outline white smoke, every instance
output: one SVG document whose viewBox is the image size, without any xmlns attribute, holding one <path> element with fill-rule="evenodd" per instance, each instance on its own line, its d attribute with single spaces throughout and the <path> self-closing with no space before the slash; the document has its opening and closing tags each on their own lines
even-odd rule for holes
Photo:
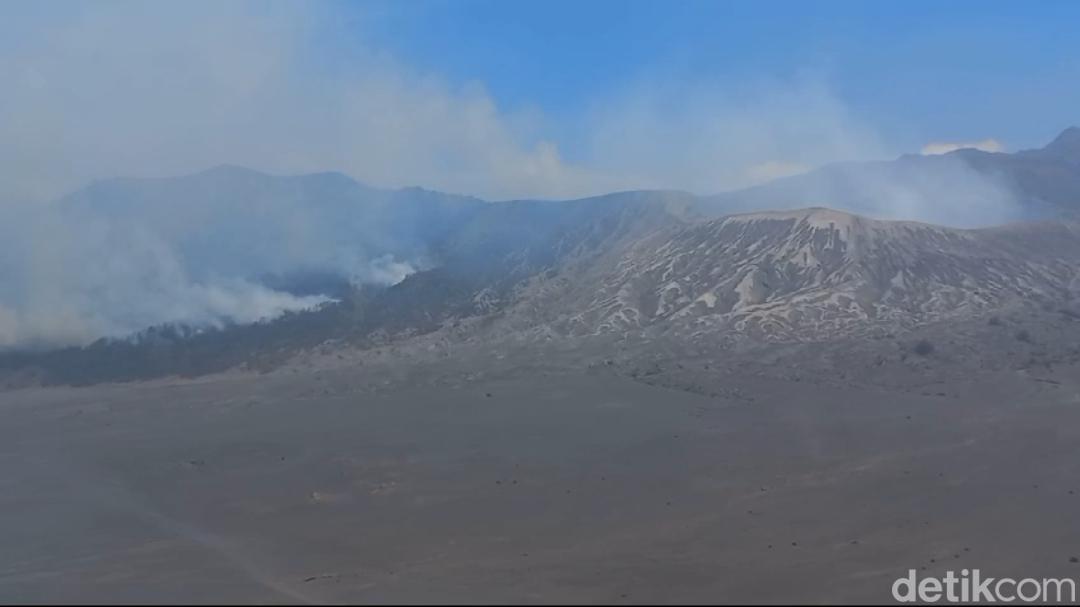
<svg viewBox="0 0 1080 607">
<path fill-rule="evenodd" d="M 191 174 L 219 164 L 239 164 L 279 175 L 338 170 L 372 186 L 417 186 L 490 198 L 575 197 L 633 188 L 677 188 L 708 195 L 839 161 L 889 157 L 894 151 L 817 76 L 762 82 L 675 82 L 647 77 L 594 102 L 595 110 L 569 119 L 579 144 L 570 153 L 535 109 L 500 107 L 480 82 L 456 83 L 409 67 L 377 50 L 332 34 L 336 5 L 319 3 L 5 3 L 0 11 L 0 345 L 82 343 L 103 335 L 122 335 L 161 322 L 249 321 L 319 305 L 326 298 L 293 296 L 259 285 L 257 276 L 326 268 L 358 282 L 394 283 L 424 264 L 423 256 L 385 256 L 395 235 L 373 233 L 361 222 L 343 224 L 290 201 L 214 199 L 211 206 L 176 199 L 158 207 L 78 216 L 49 202 L 94 180 L 111 177 L 158 177 Z M 1008 201 L 995 185 L 966 172 L 937 180 L 953 194 L 945 198 L 892 181 L 865 184 L 881 192 L 877 213 L 909 219 L 946 219 L 977 210 L 995 218 L 1009 216 Z"/>
<path fill-rule="evenodd" d="M 886 158 L 900 153 L 884 144 L 872 126 L 835 94 L 824 75 L 809 71 L 788 79 L 676 80 L 661 72 L 645 72 L 599 96 L 583 96 L 577 113 L 556 127 L 536 107 L 502 108 L 480 82 L 455 83 L 411 67 L 364 43 L 360 33 L 336 31 L 334 4 L 188 3 L 79 4 L 76 11 L 58 4 L 0 6 L 0 182 L 0 201 L 54 198 L 102 177 L 179 176 L 222 164 L 238 164 L 280 175 L 337 170 L 375 187 L 419 186 L 491 199 L 579 197 L 635 188 L 672 188 L 708 194 L 758 183 L 764 179 L 840 161 Z"/>
<path fill-rule="evenodd" d="M 285 312 L 312 308 L 330 300 L 324 296 L 296 296 L 270 289 L 239 276 L 217 276 L 193 277 L 183 256 L 171 242 L 144 226 L 102 217 L 78 216 L 41 206 L 0 207 L 0 301 L 0 347 L 83 344 L 103 336 L 122 337 L 163 322 L 200 326 L 217 325 L 226 321 L 246 323 L 275 317 Z"/>
</svg>

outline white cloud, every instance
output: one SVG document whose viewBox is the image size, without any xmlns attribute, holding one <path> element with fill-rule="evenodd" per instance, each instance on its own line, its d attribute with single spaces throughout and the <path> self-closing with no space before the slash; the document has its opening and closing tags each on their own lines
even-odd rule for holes
<svg viewBox="0 0 1080 607">
<path fill-rule="evenodd" d="M 931 142 L 926 144 L 921 150 L 922 155 L 941 155 L 961 149 L 975 149 L 987 152 L 1004 152 L 1004 146 L 998 141 L 992 138 L 989 138 L 978 141 L 966 142 Z"/>
</svg>

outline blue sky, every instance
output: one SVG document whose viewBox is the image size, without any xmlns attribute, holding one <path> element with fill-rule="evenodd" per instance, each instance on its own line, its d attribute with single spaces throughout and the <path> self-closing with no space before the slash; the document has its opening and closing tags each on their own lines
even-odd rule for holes
<svg viewBox="0 0 1080 607">
<path fill-rule="evenodd" d="M 280 173 L 338 169 L 371 184 L 390 187 L 414 185 L 497 198 L 578 196 L 631 188 L 675 188 L 704 193 L 736 188 L 837 161 L 882 159 L 922 150 L 924 146 L 987 141 L 1008 151 L 1042 145 L 1065 127 L 1080 122 L 1080 2 L 619 2 L 412 0 L 393 2 L 93 2 L 0 4 L 0 79 L 8 93 L 0 99 L 0 198 L 49 198 L 96 178 L 121 175 L 168 175 L 228 162 Z"/>
<path fill-rule="evenodd" d="M 226 276 L 204 282 L 177 245 L 213 225 L 263 225 L 253 233 L 285 234 L 250 276 L 332 262 L 351 276 L 383 267 L 327 247 L 320 220 L 305 208 L 273 205 L 251 216 L 245 204 L 230 215 L 230 205 L 160 207 L 160 224 L 122 216 L 73 218 L 51 202 L 100 178 L 181 176 L 226 163 L 283 175 L 336 170 L 380 188 L 413 186 L 496 199 L 584 197 L 618 190 L 669 188 L 705 194 L 745 187 L 835 162 L 876 160 L 970 144 L 1009 151 L 1042 145 L 1067 126 L 1080 122 L 1080 2 L 690 2 L 421 1 L 369 2 L 166 0 L 0 1 L 0 233 L 0 343 L 76 343 L 169 320 L 248 318 L 309 305 Z M 1007 186 L 956 163 L 943 163 L 923 184 L 871 177 L 865 184 L 871 215 L 969 226 L 1005 222 L 1020 215 Z M 800 204 L 836 205 L 810 191 Z M 417 260 L 387 260 L 392 270 Z"/>
<path fill-rule="evenodd" d="M 508 106 L 538 105 L 545 111 L 568 120 L 593 102 L 639 79 L 655 76 L 728 81 L 768 76 L 787 78 L 806 70 L 819 71 L 855 110 L 876 123 L 899 146 L 918 146 L 926 139 L 1000 138 L 1014 148 L 1040 145 L 1063 128 L 1080 120 L 1080 2 L 1009 2 L 973 1 L 901 2 L 848 1 L 812 2 L 653 1 L 525 2 L 444 0 L 378 3 L 351 7 L 365 16 L 355 22 L 360 35 L 411 64 L 460 81 L 483 81 L 497 101 Z"/>
</svg>

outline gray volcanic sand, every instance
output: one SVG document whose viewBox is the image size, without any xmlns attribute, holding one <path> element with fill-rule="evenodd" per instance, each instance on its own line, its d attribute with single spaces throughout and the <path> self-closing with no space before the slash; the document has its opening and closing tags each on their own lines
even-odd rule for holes
<svg viewBox="0 0 1080 607">
<path fill-rule="evenodd" d="M 930 576 L 977 566 L 987 575 L 1080 576 L 1080 516 L 1080 370 L 1066 366 L 1051 383 L 1008 371 L 941 388 L 942 396 L 737 377 L 722 380 L 753 400 L 713 398 L 646 385 L 598 370 L 516 374 L 435 385 L 409 381 L 380 391 L 356 386 L 350 368 L 78 388 L 26 389 L 0 395 L 0 600 L 32 602 L 546 602 L 891 601 L 891 581 L 913 567 Z"/>
</svg>

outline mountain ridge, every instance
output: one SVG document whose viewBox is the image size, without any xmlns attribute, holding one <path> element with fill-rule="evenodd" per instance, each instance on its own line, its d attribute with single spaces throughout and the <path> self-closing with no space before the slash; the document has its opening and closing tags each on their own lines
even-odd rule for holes
<svg viewBox="0 0 1080 607">
<path fill-rule="evenodd" d="M 703 213 L 716 216 L 758 209 L 790 209 L 820 205 L 883 218 L 910 218 L 911 213 L 924 214 L 923 221 L 959 227 L 980 227 L 1016 221 L 1080 217 L 1080 172 L 1075 164 L 1080 161 L 1080 129 L 1071 126 L 1042 148 L 1011 153 L 982 151 L 968 147 L 939 155 L 905 154 L 894 160 L 838 163 L 824 166 L 803 174 L 778 179 L 756 186 L 703 197 L 700 207 Z"/>
<path fill-rule="evenodd" d="M 817 340 L 839 334 L 881 329 L 895 331 L 946 318 L 984 314 L 1022 298 L 1038 301 L 1071 299 L 1076 293 L 1080 244 L 1074 225 L 1057 222 L 1021 225 L 1014 228 L 957 229 L 914 222 L 879 220 L 822 208 L 741 214 L 685 224 L 626 246 L 625 250 L 570 279 L 568 289 L 548 293 L 543 305 L 524 305 L 564 311 L 546 322 L 562 333 L 574 335 L 635 331 L 662 324 L 686 331 L 745 331 L 766 339 Z M 545 293 L 545 286 L 535 286 L 535 294 Z"/>
<path fill-rule="evenodd" d="M 814 342 L 848 336 L 897 334 L 942 321 L 979 319 L 1013 306 L 1067 306 L 1079 296 L 1080 234 L 1075 215 L 1063 211 L 997 226 L 958 227 L 869 215 L 824 205 L 796 205 L 807 196 L 806 176 L 782 179 L 744 192 L 746 199 L 717 199 L 668 190 L 619 192 L 576 200 L 524 200 L 493 203 L 416 188 L 387 191 L 370 189 L 337 172 L 278 178 L 239 167 L 227 166 L 172 180 L 110 181 L 71 195 L 61 203 L 88 216 L 96 209 L 119 214 L 127 224 L 148 226 L 174 245 L 195 281 L 224 271 L 271 288 L 311 296 L 330 288 L 335 302 L 248 329 L 224 323 L 242 346 L 225 346 L 226 338 L 186 331 L 156 333 L 155 342 L 184 353 L 187 341 L 205 343 L 201 355 L 227 367 L 263 351 L 282 356 L 328 341 L 371 345 L 445 333 L 447 339 L 488 340 L 572 339 L 583 336 L 668 334 L 680 340 L 743 338 L 772 342 Z M 865 169 L 915 177 L 923 167 L 965 165 L 964 171 L 992 172 L 1004 166 L 1030 176 L 1047 173 L 1071 184 L 1080 174 L 1065 161 L 1023 154 L 987 154 L 962 150 L 939 157 L 914 157 L 890 162 L 828 166 L 816 175 L 837 171 L 846 179 Z M 287 265 L 278 251 L 294 237 L 296 211 L 303 209 L 311 237 L 298 241 L 306 255 L 304 264 Z M 355 265 L 341 264 L 350 254 L 363 263 L 382 258 L 373 274 L 358 275 Z M 763 211 L 761 202 L 777 192 L 801 193 Z M 251 225 L 251 213 L 278 218 L 266 225 Z M 1040 191 L 1022 180 L 1014 184 L 1036 199 Z M 70 356 L 98 356 L 107 343 Z M 252 266 L 262 274 L 244 274 Z"/>
</svg>

